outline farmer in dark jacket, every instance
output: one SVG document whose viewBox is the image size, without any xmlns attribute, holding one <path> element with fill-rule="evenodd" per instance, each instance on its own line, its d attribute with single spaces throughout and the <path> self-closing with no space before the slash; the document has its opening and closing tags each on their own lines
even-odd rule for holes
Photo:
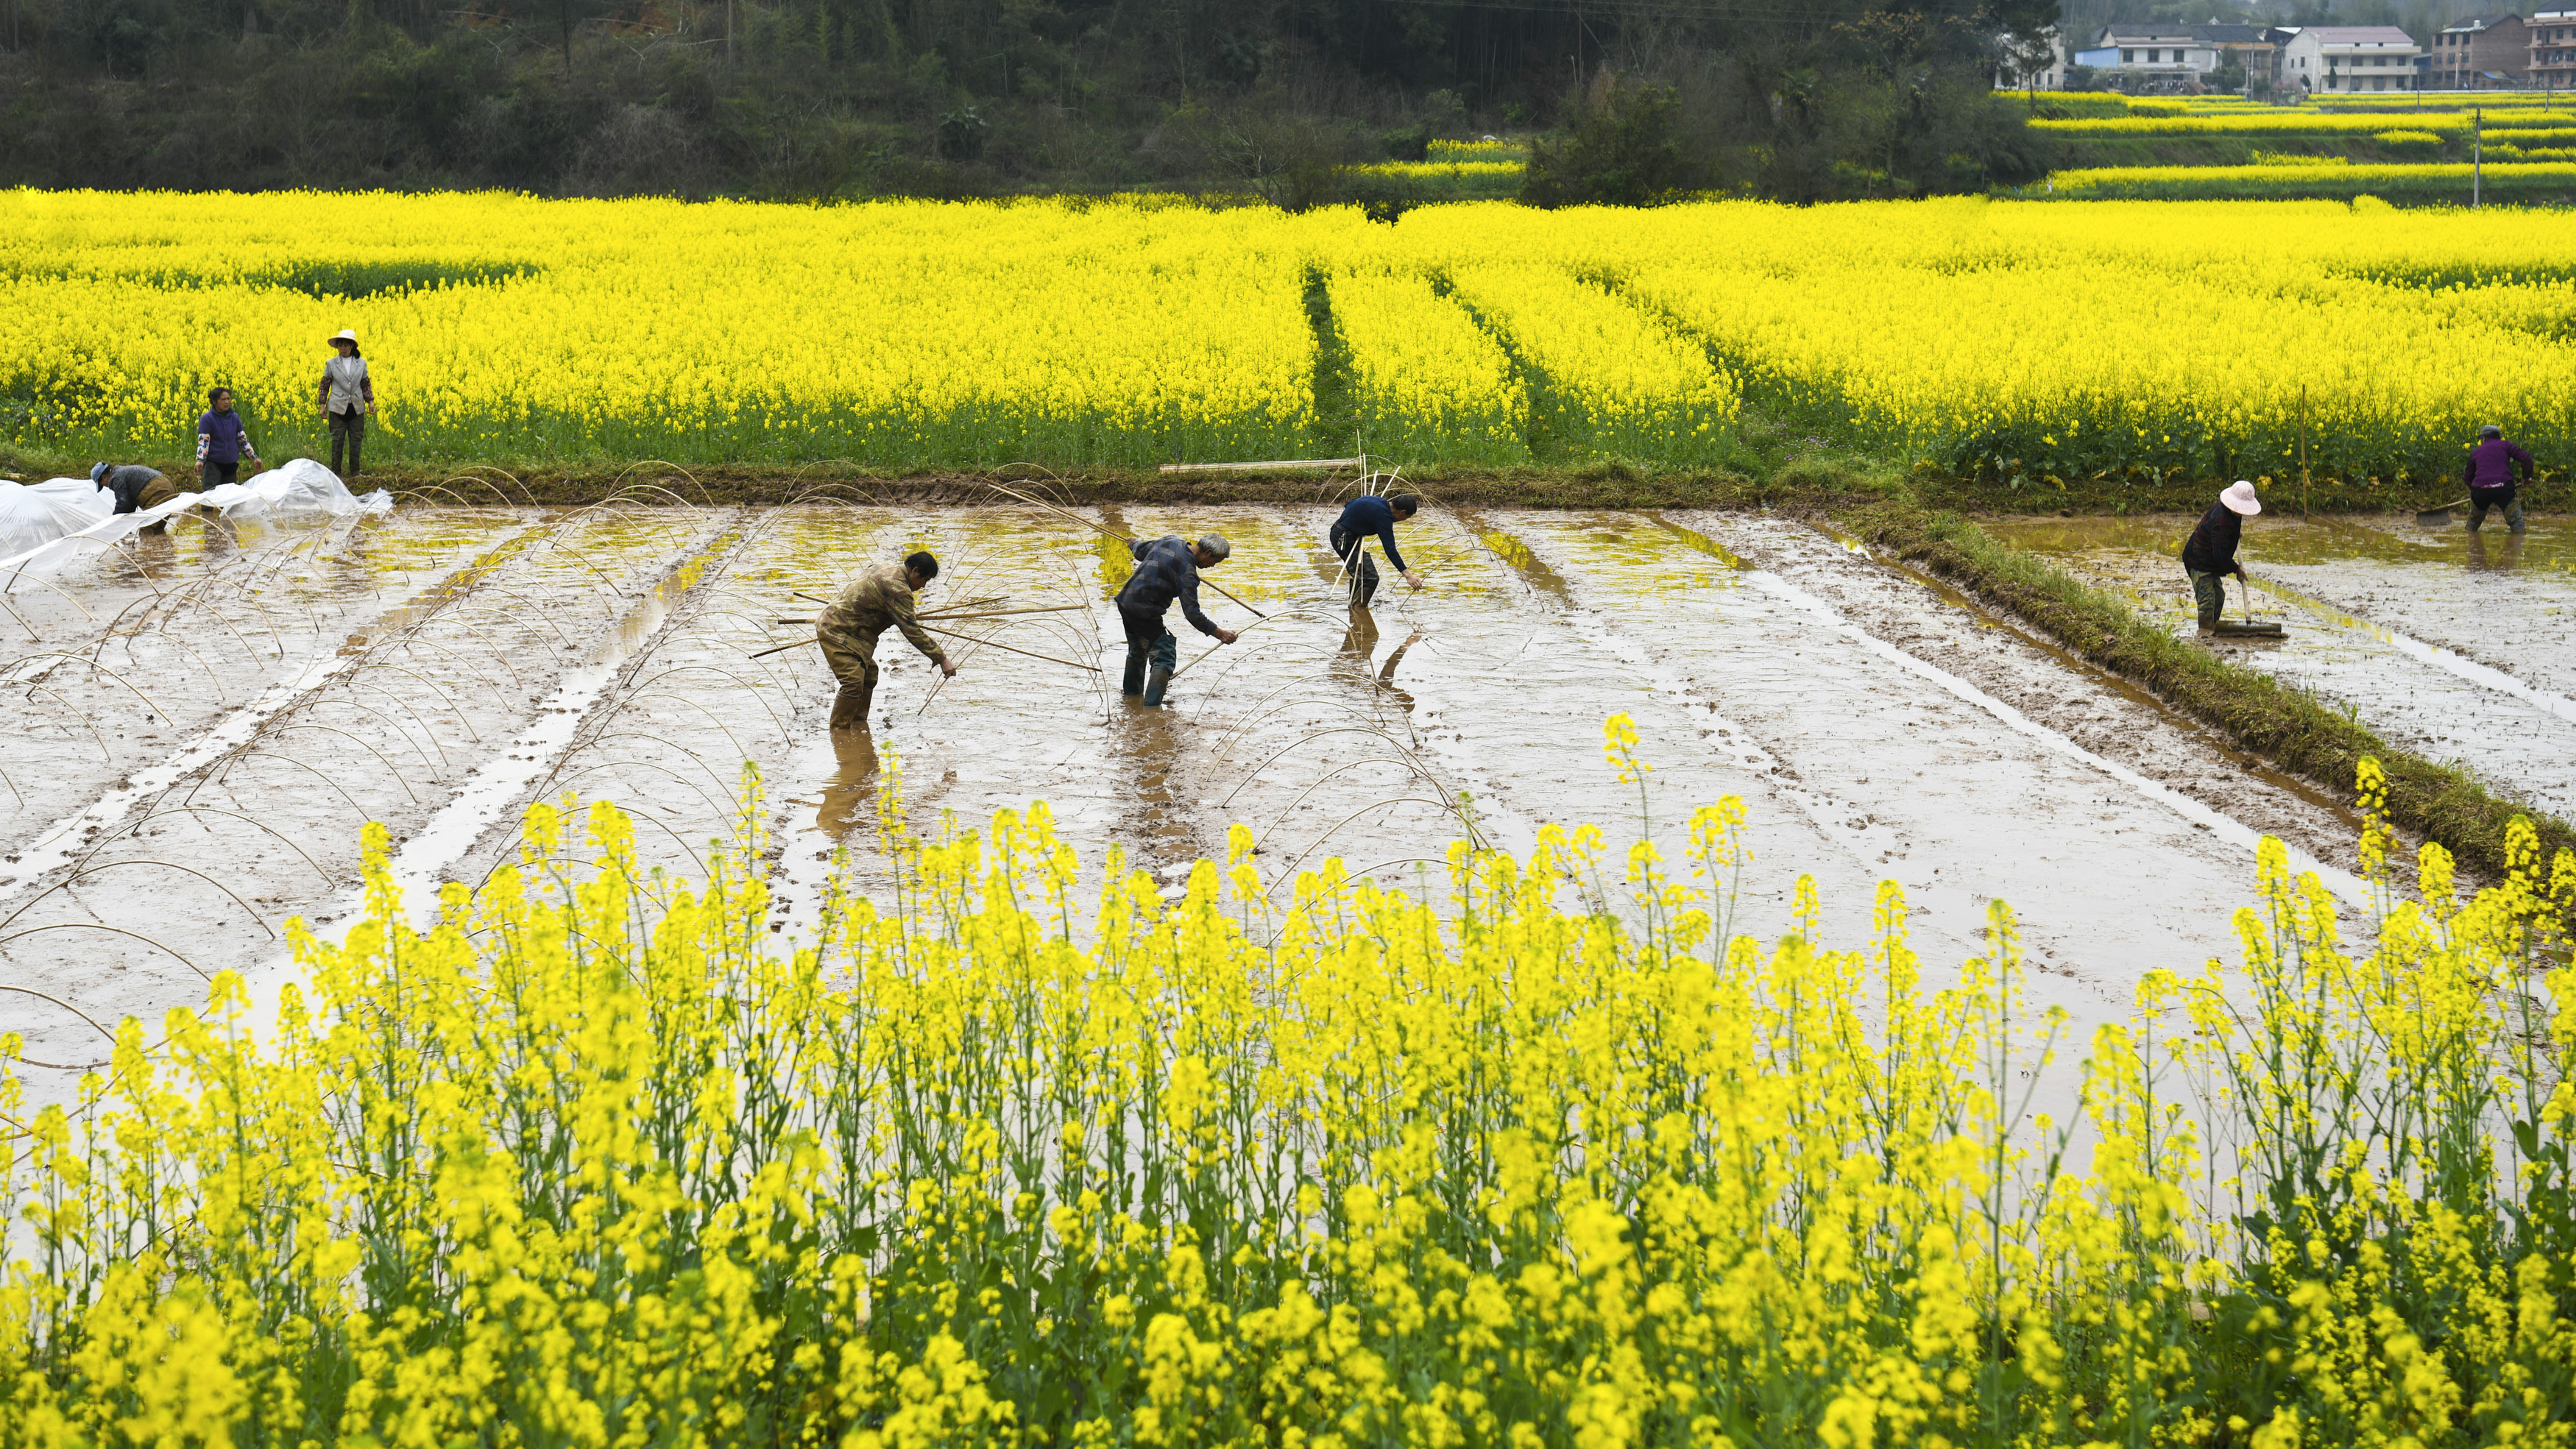
<svg viewBox="0 0 2576 1449">
<path fill-rule="evenodd" d="M 1375 563 L 1363 547 L 1371 536 L 1379 541 L 1389 563 L 1417 590 L 1424 586 L 1422 579 L 1406 566 L 1395 540 L 1394 525 L 1415 515 L 1419 503 L 1410 493 L 1387 496 L 1363 494 L 1351 500 L 1331 528 L 1328 539 L 1333 552 L 1342 559 L 1352 607 L 1367 608 L 1381 579 Z"/>
<path fill-rule="evenodd" d="M 2236 558 L 2244 517 L 2260 514 L 2260 505 L 2252 483 L 2240 480 L 2222 492 L 2218 503 L 2207 509 L 2182 549 L 2182 561 L 2191 582 L 2197 606 L 2199 631 L 2203 636 L 2214 632 L 2224 607 L 2224 578 L 2231 574 L 2242 582 L 2246 574 Z"/>
<path fill-rule="evenodd" d="M 2501 428 L 2493 424 L 2483 427 L 2480 442 L 2470 449 L 2464 471 L 2472 512 L 2467 527 L 2473 531 L 2480 529 L 2490 508 L 2501 508 L 2511 533 L 2519 536 L 2525 532 L 2525 520 L 2516 485 L 2516 470 L 2522 483 L 2528 483 L 2533 478 L 2534 460 L 2528 452 L 2504 439 Z"/>
<path fill-rule="evenodd" d="M 1217 626 L 1204 612 L 1198 598 L 1199 570 L 1218 564 L 1230 554 L 1230 546 L 1222 536 L 1211 532 L 1192 545 L 1175 536 L 1135 542 L 1130 547 L 1137 566 L 1121 587 L 1116 600 L 1128 647 L 1121 692 L 1141 696 L 1147 706 L 1161 705 L 1170 678 L 1177 668 L 1177 642 L 1164 624 L 1165 612 L 1176 599 L 1193 627 L 1225 644 L 1233 644 L 1238 634 Z M 1148 662 L 1152 663 L 1150 684 L 1146 679 Z"/>
<path fill-rule="evenodd" d="M 201 488 L 207 489 L 237 481 L 238 467 L 244 456 L 257 461 L 256 451 L 246 434 L 229 389 L 216 386 L 209 393 L 209 409 L 198 421 L 197 461 L 201 471 Z"/>
</svg>

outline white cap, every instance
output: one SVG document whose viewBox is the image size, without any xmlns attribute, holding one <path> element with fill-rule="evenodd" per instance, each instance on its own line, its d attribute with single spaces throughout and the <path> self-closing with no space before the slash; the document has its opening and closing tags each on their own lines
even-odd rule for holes
<svg viewBox="0 0 2576 1449">
<path fill-rule="evenodd" d="M 345 329 L 328 339 L 333 343 L 344 341 L 348 342 L 355 346 L 358 342 L 358 338 L 353 330 Z"/>
<path fill-rule="evenodd" d="M 2257 498 L 2254 485 L 2250 481 L 2239 480 L 2220 494 L 2220 502 L 2237 514 L 2251 516 L 2261 513 L 2261 504 Z"/>
</svg>

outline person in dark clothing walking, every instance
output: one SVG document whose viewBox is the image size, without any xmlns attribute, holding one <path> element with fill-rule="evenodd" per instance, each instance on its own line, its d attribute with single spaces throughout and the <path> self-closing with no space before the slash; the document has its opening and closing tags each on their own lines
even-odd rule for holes
<svg viewBox="0 0 2576 1449">
<path fill-rule="evenodd" d="M 2205 636 L 2215 631 L 2224 607 L 2224 578 L 2231 574 L 2242 582 L 2246 575 L 2235 555 L 2241 539 L 2243 518 L 2259 514 L 2261 507 L 2252 483 L 2240 480 L 2222 492 L 2219 502 L 2206 511 L 2183 546 L 2182 560 L 2197 603 L 2199 632 Z"/>
<path fill-rule="evenodd" d="M 1364 493 L 1349 502 L 1329 531 L 1330 548 L 1342 561 L 1352 607 L 1367 608 L 1381 579 L 1376 564 L 1363 548 L 1366 540 L 1374 536 L 1380 543 L 1388 562 L 1417 591 L 1425 585 L 1422 579 L 1405 565 L 1394 535 L 1394 523 L 1410 519 L 1418 510 L 1418 500 L 1411 494 L 1385 496 Z"/>
<path fill-rule="evenodd" d="M 2525 520 L 2516 485 L 2516 470 L 2522 483 L 2531 482 L 2534 471 L 2533 455 L 2504 439 L 2501 428 L 2493 424 L 2483 427 L 2480 441 L 2470 449 L 2463 476 L 2469 491 L 2471 514 L 2467 527 L 2472 531 L 2480 530 L 2490 508 L 2501 508 L 2511 533 L 2518 536 L 2525 532 Z"/>
<path fill-rule="evenodd" d="M 237 481 L 239 463 L 245 457 L 258 462 L 255 448 L 246 434 L 229 390 L 218 386 L 209 392 L 209 410 L 198 419 L 197 460 L 201 475 L 202 490 Z"/>
<path fill-rule="evenodd" d="M 363 473 L 362 454 L 367 416 L 374 407 L 373 384 L 353 331 L 344 330 L 330 339 L 336 355 L 325 363 L 317 399 L 328 419 L 332 450 L 331 470 L 346 479 Z M 348 469 L 342 471 L 344 448 Z"/>
<path fill-rule="evenodd" d="M 1190 625 L 1228 646 L 1238 638 L 1237 632 L 1218 627 L 1204 612 L 1198 598 L 1199 572 L 1228 558 L 1231 547 L 1221 535 L 1209 533 L 1192 545 L 1175 536 L 1134 542 L 1130 548 L 1137 565 L 1120 589 L 1116 601 L 1127 641 L 1127 655 L 1121 693 L 1141 697 L 1146 706 L 1159 706 L 1177 664 L 1177 641 L 1164 625 L 1165 612 L 1177 598 Z"/>
</svg>

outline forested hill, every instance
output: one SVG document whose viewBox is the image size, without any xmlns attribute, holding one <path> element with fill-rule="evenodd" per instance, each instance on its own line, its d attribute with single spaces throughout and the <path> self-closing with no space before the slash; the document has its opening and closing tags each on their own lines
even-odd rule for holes
<svg viewBox="0 0 2576 1449">
<path fill-rule="evenodd" d="M 1829 0 L 1815 4 L 1551 0 L 1259 3 L 1254 0 L 626 0 L 0 0 L 0 184 L 214 189 L 500 187 L 549 194 L 810 198 L 1180 188 L 1265 195 L 1292 204 L 1346 198 L 1355 164 L 1420 157 L 1430 139 L 1559 128 L 1589 112 L 1606 144 L 1649 152 L 1658 186 L 1810 199 L 1966 190 L 2035 176 L 2047 159 L 2020 125 L 2018 103 L 1988 93 L 1992 35 L 2054 18 L 2055 0 Z"/>
</svg>

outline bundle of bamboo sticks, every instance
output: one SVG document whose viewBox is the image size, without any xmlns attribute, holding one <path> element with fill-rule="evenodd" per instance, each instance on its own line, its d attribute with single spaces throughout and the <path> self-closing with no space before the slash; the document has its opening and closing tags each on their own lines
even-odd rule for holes
<svg viewBox="0 0 2576 1449">
<path fill-rule="evenodd" d="M 938 610 L 916 612 L 916 619 L 927 632 L 983 645 L 1033 658 L 1099 673 L 1099 666 L 1047 655 L 1001 643 L 987 636 L 979 636 L 936 627 L 931 621 L 962 623 L 986 619 L 1087 609 L 1087 604 L 1072 604 L 1010 608 L 993 607 L 1010 602 L 1007 596 L 997 595 L 951 602 Z M 800 646 L 813 641 L 799 639 L 751 654 L 754 659 Z M 774 621 L 780 625 L 812 625 L 812 617 L 781 617 Z M 828 606 L 829 601 L 797 591 L 792 597 Z"/>
</svg>

